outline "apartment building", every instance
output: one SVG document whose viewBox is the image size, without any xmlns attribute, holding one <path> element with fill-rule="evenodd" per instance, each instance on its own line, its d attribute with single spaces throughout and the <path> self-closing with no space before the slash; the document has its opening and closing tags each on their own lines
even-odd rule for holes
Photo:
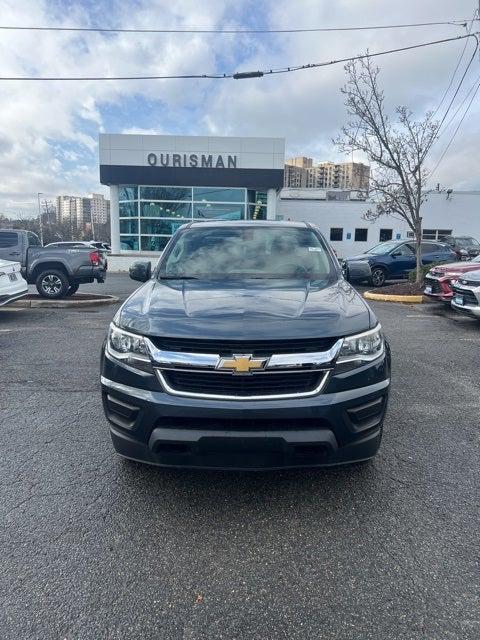
<svg viewBox="0 0 480 640">
<path fill-rule="evenodd" d="M 294 188 L 343 189 L 363 190 L 368 191 L 370 175 L 370 167 L 361 163 L 348 162 L 344 163 L 322 162 L 314 164 L 312 158 L 302 157 L 295 157 L 286 160 L 284 178 L 284 186 Z"/>
<path fill-rule="evenodd" d="M 86 223 L 103 224 L 108 222 L 110 211 L 110 201 L 105 198 L 103 194 L 91 194 L 90 197 L 63 195 L 57 196 L 56 203 L 57 221 L 70 224 L 72 228 L 82 228 Z"/>
<path fill-rule="evenodd" d="M 91 221 L 95 224 L 105 224 L 108 222 L 110 215 L 110 201 L 105 198 L 103 194 L 97 194 L 93 193 L 90 198 L 87 199 L 90 201 L 90 217 Z"/>
</svg>

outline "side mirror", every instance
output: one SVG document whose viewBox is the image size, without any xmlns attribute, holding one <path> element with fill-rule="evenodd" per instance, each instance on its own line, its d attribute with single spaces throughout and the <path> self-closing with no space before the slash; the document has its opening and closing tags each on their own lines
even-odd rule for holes
<svg viewBox="0 0 480 640">
<path fill-rule="evenodd" d="M 134 280 L 142 282 L 147 282 L 151 277 L 151 261 L 137 261 L 132 264 L 129 269 L 129 277 Z"/>
<path fill-rule="evenodd" d="M 402 255 L 401 252 L 395 252 L 391 254 L 391 257 L 395 258 L 398 257 Z"/>
</svg>

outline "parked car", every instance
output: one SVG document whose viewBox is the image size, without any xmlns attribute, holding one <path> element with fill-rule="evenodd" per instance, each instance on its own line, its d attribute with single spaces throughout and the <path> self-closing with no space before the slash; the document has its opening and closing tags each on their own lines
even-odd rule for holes
<svg viewBox="0 0 480 640">
<path fill-rule="evenodd" d="M 163 253 L 152 275 L 150 262 L 137 262 L 129 268 L 131 278 L 145 283 L 122 305 L 110 326 L 102 352 L 101 377 L 103 404 L 116 451 L 125 457 L 157 465 L 214 468 L 266 468 L 320 466 L 370 459 L 379 448 L 390 383 L 390 350 L 376 317 L 363 298 L 343 279 L 339 264 L 319 231 L 307 223 L 263 221 L 192 222 L 177 231 Z"/>
<path fill-rule="evenodd" d="M 453 292 L 453 297 L 451 303 L 452 308 L 458 312 L 475 318 L 480 320 L 480 270 L 475 270 L 467 273 L 459 278 L 452 286 Z"/>
<path fill-rule="evenodd" d="M 20 263 L 0 259 L 0 307 L 24 296 L 28 293 L 28 285 L 22 276 Z"/>
<path fill-rule="evenodd" d="M 371 271 L 370 284 L 376 287 L 383 286 L 388 279 L 394 279 L 408 277 L 409 272 L 416 267 L 415 245 L 410 241 L 402 240 L 398 241 L 389 241 L 378 244 L 363 254 L 346 259 L 350 271 L 354 262 L 368 261 Z M 422 264 L 429 264 L 435 262 L 446 262 L 453 261 L 456 257 L 454 251 L 446 244 L 430 241 L 421 241 Z"/>
<path fill-rule="evenodd" d="M 429 297 L 441 301 L 450 303 L 453 296 L 452 283 L 456 281 L 460 277 L 470 271 L 474 271 L 480 269 L 480 255 L 472 260 L 439 265 L 432 268 L 427 274 L 425 278 L 425 288 L 424 293 Z"/>
<path fill-rule="evenodd" d="M 445 236 L 440 240 L 450 246 L 456 253 L 457 259 L 462 260 L 468 260 L 479 255 L 480 255 L 480 245 L 479 241 L 472 237 L 468 236 Z"/>
<path fill-rule="evenodd" d="M 100 251 L 91 247 L 84 246 L 42 247 L 38 236 L 30 231 L 14 229 L 0 229 L 0 259 L 11 260 L 20 262 L 23 276 L 28 284 L 35 284 L 40 295 L 49 298 L 59 298 L 72 295 L 77 291 L 81 283 L 104 282 L 107 270 L 107 261 L 105 255 Z"/>
<path fill-rule="evenodd" d="M 350 282 L 367 282 L 371 280 L 371 268 L 368 260 L 342 260 L 341 263 L 344 278 Z"/>
<path fill-rule="evenodd" d="M 107 253 L 111 253 L 111 247 L 108 243 L 104 242 L 95 241 L 91 241 L 91 245 L 99 249 L 101 249 L 107 252 Z"/>
</svg>

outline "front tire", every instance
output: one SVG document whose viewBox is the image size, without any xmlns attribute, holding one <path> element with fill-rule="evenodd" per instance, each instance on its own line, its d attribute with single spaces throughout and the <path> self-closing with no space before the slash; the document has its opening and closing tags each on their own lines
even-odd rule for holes
<svg viewBox="0 0 480 640">
<path fill-rule="evenodd" d="M 386 278 L 386 274 L 384 269 L 380 267 L 376 267 L 372 269 L 370 280 L 370 284 L 374 287 L 381 287 L 385 284 Z"/>
<path fill-rule="evenodd" d="M 35 283 L 38 292 L 42 297 L 50 299 L 57 299 L 65 297 L 70 286 L 70 283 L 65 273 L 59 270 L 53 269 L 50 269 L 43 271 L 38 275 Z"/>
</svg>

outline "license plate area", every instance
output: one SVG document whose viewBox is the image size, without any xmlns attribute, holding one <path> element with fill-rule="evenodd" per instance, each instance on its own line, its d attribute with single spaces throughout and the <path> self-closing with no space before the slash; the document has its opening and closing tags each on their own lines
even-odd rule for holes
<svg viewBox="0 0 480 640">
<path fill-rule="evenodd" d="M 425 287 L 425 293 L 430 294 L 432 293 L 432 286 L 429 285 Z"/>
<path fill-rule="evenodd" d="M 459 305 L 460 306 L 464 306 L 464 296 L 457 294 L 455 294 L 454 299 L 455 304 Z"/>
<path fill-rule="evenodd" d="M 15 273 L 10 273 L 8 274 L 10 282 L 16 282 L 17 280 L 17 274 Z"/>
</svg>

